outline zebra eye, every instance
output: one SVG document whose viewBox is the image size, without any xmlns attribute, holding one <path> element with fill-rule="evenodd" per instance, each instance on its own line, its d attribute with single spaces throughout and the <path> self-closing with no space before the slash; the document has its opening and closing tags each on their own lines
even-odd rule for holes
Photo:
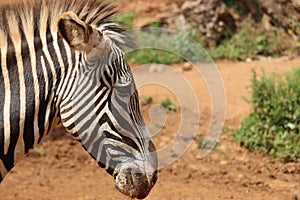
<svg viewBox="0 0 300 200">
<path fill-rule="evenodd" d="M 132 78 L 133 77 L 129 74 L 128 76 L 120 77 L 118 79 L 117 83 L 119 86 L 123 86 L 130 85 L 133 83 Z"/>
<path fill-rule="evenodd" d="M 115 89 L 120 93 L 127 96 L 131 96 L 131 95 L 134 90 L 133 89 L 133 83 L 131 82 L 126 82 L 122 83 L 119 83 L 115 85 Z"/>
<path fill-rule="evenodd" d="M 120 91 L 129 92 L 125 90 L 130 89 L 131 89 L 133 85 L 133 80 L 131 75 L 127 76 L 118 77 L 118 80 L 116 81 L 115 88 L 120 89 Z"/>
</svg>

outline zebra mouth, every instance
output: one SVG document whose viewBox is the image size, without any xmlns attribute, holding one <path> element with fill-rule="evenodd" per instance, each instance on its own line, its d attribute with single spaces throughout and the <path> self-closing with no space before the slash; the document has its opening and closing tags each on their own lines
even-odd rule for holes
<svg viewBox="0 0 300 200">
<path fill-rule="evenodd" d="M 157 178 L 157 173 L 156 171 L 152 173 L 144 173 L 136 172 L 134 171 L 138 171 L 131 168 L 127 168 L 126 171 L 119 172 L 114 174 L 115 184 L 116 188 L 122 193 L 132 198 L 143 199 L 148 196 L 148 195 L 150 191 L 153 187 L 156 182 Z"/>
</svg>

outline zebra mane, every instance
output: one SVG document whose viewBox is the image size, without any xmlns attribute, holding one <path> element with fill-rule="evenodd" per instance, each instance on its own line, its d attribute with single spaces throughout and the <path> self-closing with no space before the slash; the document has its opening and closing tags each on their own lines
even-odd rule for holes
<svg viewBox="0 0 300 200">
<path fill-rule="evenodd" d="M 9 35 L 8 27 L 11 23 L 18 26 L 19 30 L 25 32 L 29 30 L 34 30 L 30 32 L 37 32 L 41 26 L 45 26 L 52 32 L 57 32 L 57 22 L 60 15 L 64 12 L 71 11 L 77 14 L 82 21 L 100 30 L 103 34 L 105 36 L 112 40 L 119 48 L 128 47 L 134 47 L 135 45 L 131 36 L 124 29 L 124 24 L 113 20 L 119 13 L 116 5 L 111 3 L 106 2 L 103 0 L 15 0 L 5 3 L 0 3 L 0 36 L 4 34 L 5 36 Z"/>
</svg>

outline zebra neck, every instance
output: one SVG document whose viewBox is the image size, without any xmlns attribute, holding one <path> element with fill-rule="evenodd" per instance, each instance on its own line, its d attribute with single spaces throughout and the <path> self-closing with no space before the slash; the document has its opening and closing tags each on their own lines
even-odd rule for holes
<svg viewBox="0 0 300 200">
<path fill-rule="evenodd" d="M 76 64 L 78 64 L 79 56 L 72 52 L 66 43 L 57 37 L 57 33 L 46 33 L 45 38 L 37 34 L 34 39 L 18 32 L 7 36 L 0 33 L 1 43 L 0 55 L 1 61 L 0 72 L 0 87 L 1 91 L 0 100 L 0 180 L 10 171 L 21 158 L 39 143 L 52 130 L 59 120 L 59 104 L 63 95 L 68 88 L 68 84 L 75 78 L 74 71 L 76 71 Z"/>
</svg>

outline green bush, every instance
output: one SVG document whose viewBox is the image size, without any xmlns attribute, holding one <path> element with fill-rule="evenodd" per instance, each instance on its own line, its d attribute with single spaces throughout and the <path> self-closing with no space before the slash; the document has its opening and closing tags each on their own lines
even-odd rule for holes
<svg viewBox="0 0 300 200">
<path fill-rule="evenodd" d="M 249 101 L 252 105 L 252 110 L 249 116 L 243 120 L 240 128 L 232 134 L 232 138 L 240 144 L 253 151 L 261 152 L 269 154 L 270 156 L 280 158 L 283 162 L 296 161 L 300 160 L 300 81 L 300 68 L 295 68 L 292 72 L 288 73 L 284 76 L 280 76 L 274 73 L 268 76 L 264 74 L 262 76 L 258 77 L 255 71 L 253 71 L 252 86 L 252 96 Z"/>
<path fill-rule="evenodd" d="M 126 13 L 121 13 L 119 16 L 115 17 L 114 21 L 119 22 L 120 22 L 124 23 L 127 27 L 128 28 L 133 28 L 133 22 L 134 18 L 138 16 L 138 14 L 133 10 L 131 11 L 130 11 Z"/>
<path fill-rule="evenodd" d="M 219 142 L 212 139 L 205 139 L 205 137 L 199 137 L 196 141 L 197 144 L 199 149 L 201 148 L 206 149 L 210 149 L 214 150 L 218 147 L 219 143 Z"/>
<path fill-rule="evenodd" d="M 157 63 L 158 64 L 166 64 L 179 63 L 183 61 L 183 59 L 177 55 L 172 53 L 161 50 L 149 48 L 150 49 L 141 49 L 127 53 L 126 56 L 129 61 L 132 62 L 139 64 Z"/>
<path fill-rule="evenodd" d="M 194 29 L 184 32 L 171 32 L 167 35 L 167 31 L 163 31 L 159 29 L 150 29 L 152 28 L 141 31 L 136 37 L 137 43 L 143 48 L 128 52 L 126 56 L 129 61 L 140 64 L 154 63 L 165 64 L 179 63 L 185 61 L 185 58 L 192 62 L 196 62 L 207 61 L 211 59 L 204 49 L 202 49 L 199 43 L 198 37 Z M 144 48 L 148 46 L 150 48 Z"/>
<path fill-rule="evenodd" d="M 250 16 L 247 16 L 238 26 L 237 33 L 230 33 L 228 37 L 223 39 L 218 46 L 214 49 L 210 49 L 209 52 L 214 59 L 244 60 L 248 59 L 246 58 L 256 59 L 260 56 L 277 56 L 281 55 L 284 49 L 292 48 L 289 42 L 284 42 L 283 37 L 285 37 L 285 31 L 279 28 L 270 30 L 265 29 L 262 24 L 256 24 Z"/>
<path fill-rule="evenodd" d="M 162 107 L 166 110 L 172 111 L 176 112 L 177 110 L 177 108 L 174 102 L 168 98 L 164 99 L 166 100 L 161 101 L 161 107 Z"/>
</svg>

